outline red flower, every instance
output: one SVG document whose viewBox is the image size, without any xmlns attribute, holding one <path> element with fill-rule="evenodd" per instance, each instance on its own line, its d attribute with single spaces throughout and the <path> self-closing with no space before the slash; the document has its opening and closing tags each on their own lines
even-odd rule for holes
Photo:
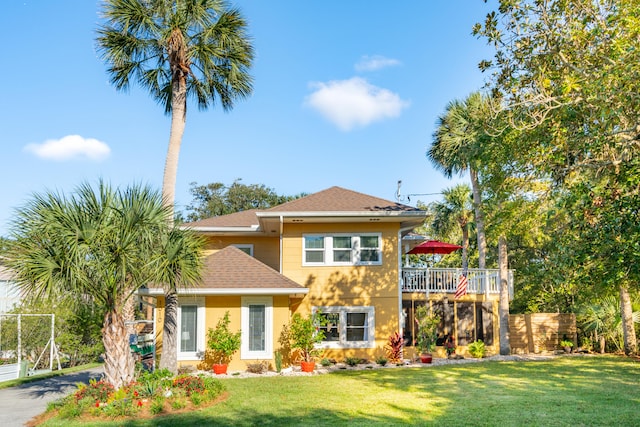
<svg viewBox="0 0 640 427">
<path fill-rule="evenodd" d="M 133 395 L 135 396 L 133 397 L 138 397 L 139 395 L 140 394 L 136 391 L 134 391 Z"/>
<path fill-rule="evenodd" d="M 137 402 L 137 406 L 139 407 L 143 406 L 143 405 L 142 401 L 138 400 Z"/>
<path fill-rule="evenodd" d="M 95 406 L 95 407 L 99 408 L 100 406 L 100 402 L 96 401 Z"/>
</svg>

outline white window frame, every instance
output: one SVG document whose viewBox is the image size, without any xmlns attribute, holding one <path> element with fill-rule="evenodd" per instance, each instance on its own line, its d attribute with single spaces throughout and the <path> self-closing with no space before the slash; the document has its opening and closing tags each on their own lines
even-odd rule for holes
<svg viewBox="0 0 640 427">
<path fill-rule="evenodd" d="M 254 255 L 254 245 L 252 244 L 233 244 L 230 246 L 233 246 L 237 248 L 242 250 L 245 249 L 249 249 L 249 255 L 253 257 Z"/>
<path fill-rule="evenodd" d="M 382 245 L 383 247 L 382 233 L 337 233 L 333 234 L 304 234 L 302 237 L 302 266 L 339 266 L 362 265 L 382 265 Z M 339 262 L 334 261 L 334 256 L 333 237 L 351 237 L 351 261 Z M 360 261 L 361 237 L 378 237 L 378 261 Z M 315 237 L 322 237 L 324 242 L 324 249 L 306 249 L 306 238 L 313 238 Z M 310 262 L 306 260 L 306 251 L 320 251 L 324 253 L 323 262 Z M 335 250 L 342 250 L 341 247 Z"/>
<path fill-rule="evenodd" d="M 241 298 L 241 331 L 244 331 L 241 335 L 241 359 L 245 360 L 248 359 L 264 359 L 269 360 L 273 358 L 273 297 L 267 296 L 249 296 Z M 249 351 L 249 305 L 265 305 L 265 349 L 262 351 Z"/>
<path fill-rule="evenodd" d="M 314 314 L 318 312 L 323 313 L 338 313 L 340 317 L 339 323 L 340 327 L 340 341 L 328 341 L 316 344 L 316 348 L 323 349 L 369 348 L 375 348 L 375 308 L 372 306 L 353 306 L 351 307 L 341 306 L 312 307 L 312 311 Z M 363 341 L 346 341 L 347 331 L 347 313 L 365 313 L 367 316 L 367 324 L 366 329 L 367 339 Z"/>
<path fill-rule="evenodd" d="M 178 335 L 177 338 L 177 360 L 181 361 L 194 360 L 199 360 L 204 352 L 205 346 L 205 299 L 202 297 L 178 297 L 177 328 Z M 196 328 L 197 332 L 196 341 L 196 351 L 186 352 L 180 351 L 180 343 L 182 327 L 182 306 L 193 306 L 197 306 L 197 321 Z"/>
</svg>

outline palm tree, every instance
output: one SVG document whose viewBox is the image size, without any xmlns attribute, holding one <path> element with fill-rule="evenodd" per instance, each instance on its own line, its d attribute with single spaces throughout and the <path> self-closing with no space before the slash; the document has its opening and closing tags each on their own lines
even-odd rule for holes
<svg viewBox="0 0 640 427">
<path fill-rule="evenodd" d="M 173 205 L 175 200 L 175 187 L 179 152 L 186 121 L 187 97 L 195 98 L 200 109 L 205 109 L 219 101 L 225 111 L 232 109 L 236 99 L 245 98 L 252 93 L 252 79 L 248 72 L 253 60 L 253 48 L 246 33 L 247 25 L 239 10 L 230 8 L 224 0 L 105 0 L 103 4 L 103 15 L 106 21 L 98 30 L 97 44 L 103 59 L 107 64 L 112 84 L 119 90 L 128 90 L 132 79 L 147 90 L 156 101 L 164 106 L 166 113 L 171 115 L 171 127 L 164 173 L 162 192 L 167 204 Z"/>
<path fill-rule="evenodd" d="M 33 297 L 72 295 L 78 300 L 90 298 L 104 311 L 102 337 L 105 350 L 105 374 L 108 381 L 117 388 L 133 380 L 134 362 L 130 349 L 123 309 L 143 284 L 154 281 L 161 265 L 160 246 L 162 238 L 167 232 L 170 211 L 164 203 L 160 193 L 138 185 L 122 190 L 115 190 L 101 181 L 96 191 L 89 184 L 82 184 L 71 197 L 53 193 L 37 195 L 24 207 L 19 209 L 10 230 L 11 239 L 6 254 L 6 264 L 16 272 L 16 281 L 23 291 Z"/>
<path fill-rule="evenodd" d="M 175 187 L 179 153 L 186 122 L 187 97 L 195 98 L 200 109 L 206 109 L 218 100 L 225 111 L 232 109 L 235 100 L 248 97 L 252 91 L 252 79 L 248 72 L 254 57 L 252 44 L 246 33 L 247 25 L 239 10 L 230 8 L 225 0 L 104 0 L 103 11 L 106 22 L 99 28 L 97 42 L 103 58 L 107 64 L 112 83 L 119 90 L 128 90 L 131 80 L 136 80 L 158 102 L 164 106 L 166 113 L 171 115 L 171 126 L 163 180 L 162 192 L 165 202 L 171 207 L 172 217 L 175 200 Z M 169 335 L 174 328 L 165 328 L 162 358 L 174 358 L 176 338 Z M 167 298 L 165 322 L 176 323 L 177 319 L 171 317 L 177 310 L 177 298 Z M 172 367 L 174 362 L 169 361 L 160 363 Z"/>
<path fill-rule="evenodd" d="M 431 226 L 433 231 L 439 235 L 448 235 L 457 230 L 461 231 L 462 239 L 462 266 L 465 271 L 468 267 L 469 231 L 470 224 L 473 220 L 473 208 L 471 198 L 471 191 L 467 185 L 463 184 L 459 184 L 443 191 L 443 202 L 436 202 L 432 205 L 433 213 L 433 217 Z"/>
<path fill-rule="evenodd" d="M 486 129 L 486 121 L 492 110 L 492 103 L 490 99 L 479 92 L 473 92 L 464 101 L 456 100 L 452 101 L 446 106 L 445 113 L 438 118 L 436 130 L 433 135 L 433 142 L 426 155 L 434 166 L 450 179 L 455 174 L 462 174 L 468 170 L 470 177 L 473 195 L 473 205 L 475 213 L 475 221 L 477 232 L 479 268 L 486 268 L 486 238 L 484 228 L 484 215 L 482 209 L 481 191 L 478 176 L 478 161 L 480 157 L 482 141 L 488 137 Z"/>
<path fill-rule="evenodd" d="M 162 255 L 159 273 L 158 282 L 164 284 L 167 288 L 165 304 L 165 321 L 163 325 L 163 350 L 159 368 L 165 368 L 177 373 L 177 288 L 187 286 L 191 286 L 197 283 L 201 278 L 203 239 L 198 236 L 190 229 L 185 229 L 174 226 L 164 238 L 162 244 Z M 166 351 L 166 347 L 176 349 L 176 351 Z"/>
</svg>

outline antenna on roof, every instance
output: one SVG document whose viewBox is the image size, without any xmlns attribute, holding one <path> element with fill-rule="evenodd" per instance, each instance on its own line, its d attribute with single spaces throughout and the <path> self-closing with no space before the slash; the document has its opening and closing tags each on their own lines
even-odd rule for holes
<svg viewBox="0 0 640 427">
<path fill-rule="evenodd" d="M 396 194 L 395 196 L 397 201 L 405 203 L 410 203 L 411 201 L 410 196 L 425 196 L 438 195 L 442 194 L 441 192 L 433 193 L 415 193 L 409 194 L 405 196 L 401 195 L 401 190 L 402 180 L 398 180 L 397 183 L 397 189 Z"/>
</svg>

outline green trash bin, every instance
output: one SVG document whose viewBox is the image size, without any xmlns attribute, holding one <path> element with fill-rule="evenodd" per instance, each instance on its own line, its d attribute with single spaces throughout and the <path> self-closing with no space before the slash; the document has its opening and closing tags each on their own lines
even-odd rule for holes
<svg viewBox="0 0 640 427">
<path fill-rule="evenodd" d="M 28 362 L 27 360 L 23 360 L 20 364 L 19 374 L 19 378 L 24 378 L 27 376 Z"/>
</svg>

